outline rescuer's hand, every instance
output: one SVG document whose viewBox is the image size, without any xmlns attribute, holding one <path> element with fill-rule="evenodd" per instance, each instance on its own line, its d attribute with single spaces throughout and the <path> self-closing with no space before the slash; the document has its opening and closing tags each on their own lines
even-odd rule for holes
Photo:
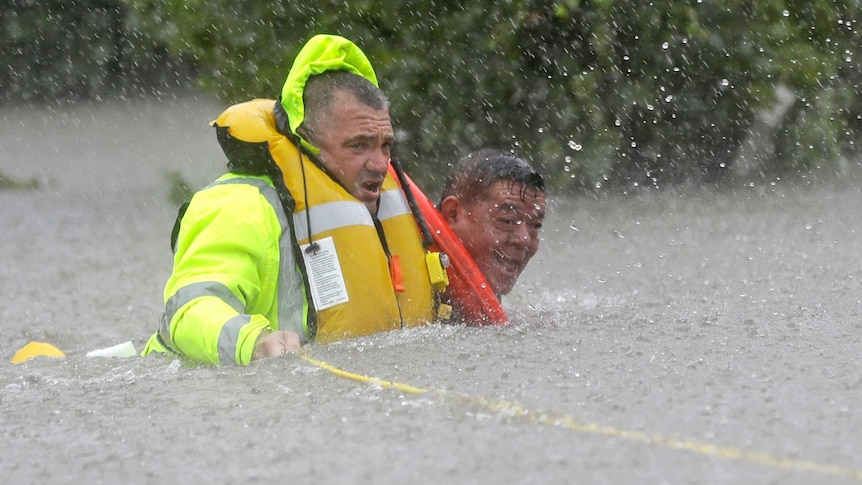
<svg viewBox="0 0 862 485">
<path fill-rule="evenodd" d="M 252 357 L 252 361 L 269 357 L 280 356 L 287 352 L 299 349 L 302 345 L 299 336 L 295 332 L 289 331 L 276 331 L 264 330 L 258 338 L 254 353 Z"/>
</svg>

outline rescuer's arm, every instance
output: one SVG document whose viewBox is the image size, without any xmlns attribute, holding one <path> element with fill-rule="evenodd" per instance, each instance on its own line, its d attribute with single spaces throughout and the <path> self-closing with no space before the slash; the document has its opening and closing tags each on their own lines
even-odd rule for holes
<svg viewBox="0 0 862 485">
<path fill-rule="evenodd" d="M 278 242 L 281 230 L 272 208 L 260 194 L 258 188 L 245 184 L 216 185 L 196 194 L 182 220 L 174 262 L 174 269 L 165 289 L 166 309 L 175 309 L 170 322 L 170 344 L 189 358 L 205 363 L 232 363 L 246 365 L 252 361 L 262 332 L 271 326 L 266 315 L 275 303 L 278 281 Z"/>
</svg>

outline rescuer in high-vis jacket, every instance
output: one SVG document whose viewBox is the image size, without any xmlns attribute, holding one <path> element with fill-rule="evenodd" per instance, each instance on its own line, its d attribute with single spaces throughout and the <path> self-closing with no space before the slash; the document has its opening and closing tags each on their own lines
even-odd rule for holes
<svg viewBox="0 0 862 485">
<path fill-rule="evenodd" d="M 196 194 L 178 217 L 173 236 L 174 268 L 165 288 L 165 310 L 158 328 L 142 353 L 171 352 L 199 362 L 248 364 L 254 359 L 284 354 L 310 341 L 328 342 L 432 322 L 446 310 L 437 297 L 448 281 L 439 254 L 428 251 L 429 242 L 422 234 L 422 220 L 411 211 L 409 187 L 403 190 L 390 171 L 390 150 L 395 140 L 385 96 L 378 88 L 376 76 L 365 54 L 353 43 L 336 35 L 315 35 L 296 57 L 278 100 L 257 99 L 230 107 L 212 123 L 228 160 L 229 172 Z"/>
</svg>

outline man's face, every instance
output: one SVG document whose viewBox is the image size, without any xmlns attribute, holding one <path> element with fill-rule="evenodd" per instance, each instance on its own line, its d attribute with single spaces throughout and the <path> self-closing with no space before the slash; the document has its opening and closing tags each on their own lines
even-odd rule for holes
<svg viewBox="0 0 862 485">
<path fill-rule="evenodd" d="M 454 197 L 448 197 L 441 205 L 442 213 L 452 229 L 459 237 L 498 296 L 508 294 L 512 289 L 522 271 L 538 249 L 539 233 L 545 214 L 545 194 L 534 190 L 526 190 L 522 201 L 522 184 L 502 179 L 494 183 L 482 198 L 472 203 L 466 203 Z"/>
<path fill-rule="evenodd" d="M 387 171 L 391 148 L 394 142 L 394 133 L 387 109 L 376 110 L 361 103 L 351 94 L 344 92 L 338 92 L 332 101 L 330 109 L 310 134 L 309 140 L 320 149 L 318 157 L 324 166 L 349 193 L 366 205 L 372 214 L 376 213 L 380 189 Z"/>
</svg>

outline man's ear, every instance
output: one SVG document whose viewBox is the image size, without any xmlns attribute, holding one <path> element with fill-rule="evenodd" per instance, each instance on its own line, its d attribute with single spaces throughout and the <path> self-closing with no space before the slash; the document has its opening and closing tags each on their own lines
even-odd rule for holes
<svg viewBox="0 0 862 485">
<path fill-rule="evenodd" d="M 450 195 L 441 201 L 440 206 L 440 211 L 443 218 L 450 225 L 458 220 L 462 210 L 461 202 L 455 195 Z"/>
</svg>

